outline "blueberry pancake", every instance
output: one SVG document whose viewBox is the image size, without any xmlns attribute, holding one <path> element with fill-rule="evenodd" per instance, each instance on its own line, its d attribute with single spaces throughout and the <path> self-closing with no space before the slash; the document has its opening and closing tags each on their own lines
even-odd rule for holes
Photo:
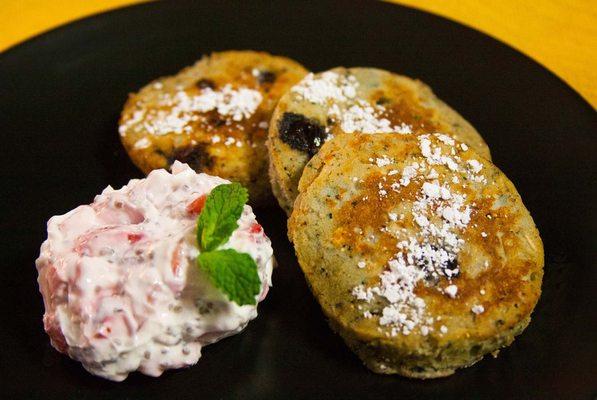
<svg viewBox="0 0 597 400">
<path fill-rule="evenodd" d="M 195 170 L 239 182 L 249 189 L 252 205 L 264 205 L 271 201 L 271 191 L 267 175 L 268 158 L 265 143 L 268 125 L 273 110 L 281 95 L 306 75 L 307 71 L 298 63 L 290 59 L 252 51 L 226 51 L 205 56 L 194 65 L 184 69 L 175 75 L 158 79 L 130 96 L 121 115 L 119 133 L 125 148 L 134 163 L 145 173 L 160 168 L 169 168 L 175 160 L 187 163 Z"/>
<path fill-rule="evenodd" d="M 544 261 L 543 246 L 534 222 L 513 185 L 501 171 L 469 146 L 443 134 L 403 135 L 381 133 L 374 135 L 341 135 L 326 143 L 307 165 L 299 185 L 299 191 L 289 223 L 289 235 L 308 283 L 333 328 L 370 369 L 377 373 L 396 374 L 417 378 L 435 378 L 449 375 L 510 344 L 526 327 L 540 295 Z"/>
<path fill-rule="evenodd" d="M 374 133 L 419 134 L 439 131 L 469 145 L 485 158 L 490 159 L 489 149 L 475 128 L 455 111 L 435 96 L 429 87 L 422 82 L 375 68 L 339 68 L 321 73 L 308 75 L 281 98 L 275 111 L 269 129 L 270 175 L 276 196 L 281 206 L 289 213 L 297 194 L 298 181 L 307 162 L 325 141 L 341 133 Z"/>
</svg>

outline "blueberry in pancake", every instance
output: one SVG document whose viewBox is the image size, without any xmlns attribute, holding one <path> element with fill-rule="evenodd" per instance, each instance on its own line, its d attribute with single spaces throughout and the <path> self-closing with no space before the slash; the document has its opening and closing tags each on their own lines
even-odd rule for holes
<svg viewBox="0 0 597 400">
<path fill-rule="evenodd" d="M 176 75 L 157 79 L 129 97 L 121 116 L 119 129 L 121 140 L 132 161 L 145 173 L 160 168 L 168 168 L 177 160 L 190 165 L 196 172 L 203 172 L 239 182 L 249 189 L 252 205 L 265 205 L 272 200 L 271 190 L 267 175 L 268 157 L 265 143 L 269 121 L 279 98 L 293 85 L 305 76 L 307 72 L 301 65 L 290 59 L 261 52 L 245 51 L 227 51 L 212 54 L 204 57 L 192 66 L 184 69 Z"/>
<path fill-rule="evenodd" d="M 435 96 L 431 89 L 420 81 L 374 68 L 345 68 L 339 67 L 325 72 L 308 75 L 281 98 L 273 115 L 269 130 L 270 167 L 269 171 L 274 191 L 280 205 L 289 213 L 297 194 L 297 186 L 304 167 L 324 142 L 339 134 L 356 132 L 365 133 L 425 134 L 439 131 L 469 145 L 483 157 L 490 159 L 489 149 L 476 129 L 454 110 Z"/>
</svg>

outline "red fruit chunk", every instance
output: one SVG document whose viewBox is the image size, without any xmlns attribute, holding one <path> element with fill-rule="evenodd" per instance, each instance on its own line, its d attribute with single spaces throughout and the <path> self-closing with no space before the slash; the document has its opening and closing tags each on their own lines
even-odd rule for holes
<svg viewBox="0 0 597 400">
<path fill-rule="evenodd" d="M 261 225 L 257 223 L 253 223 L 249 229 L 249 232 L 253 234 L 255 234 L 263 232 L 263 229 Z"/>
<path fill-rule="evenodd" d="M 130 243 L 135 243 L 142 239 L 143 235 L 141 234 L 131 233 L 127 235 L 127 238 Z"/>
<path fill-rule="evenodd" d="M 200 214 L 205 204 L 205 202 L 207 197 L 204 193 L 192 202 L 187 205 L 186 209 L 189 214 L 196 215 Z"/>
<path fill-rule="evenodd" d="M 171 268 L 174 275 L 175 275 L 179 272 L 178 271 L 181 261 L 181 254 L 182 242 L 179 242 L 175 248 L 171 262 Z"/>
</svg>

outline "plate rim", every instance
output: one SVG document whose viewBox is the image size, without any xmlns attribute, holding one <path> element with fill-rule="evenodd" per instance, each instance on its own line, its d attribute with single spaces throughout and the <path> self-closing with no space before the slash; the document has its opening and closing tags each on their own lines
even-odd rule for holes
<svg viewBox="0 0 597 400">
<path fill-rule="evenodd" d="M 22 41 L 12 45 L 0 52 L 0 63 L 15 53 L 28 46 L 34 45 L 38 41 L 43 40 L 52 35 L 61 32 L 65 32 L 71 29 L 75 30 L 80 26 L 91 23 L 97 20 L 108 18 L 115 14 L 122 14 L 143 9 L 149 9 L 169 4 L 176 4 L 174 2 L 147 0 L 143 2 L 119 6 L 115 8 L 97 12 L 62 23 L 56 26 L 35 34 Z M 596 110 L 582 94 L 569 84 L 561 77 L 538 61 L 507 43 L 500 39 L 469 25 L 441 15 L 412 6 L 384 1 L 352 0 L 351 3 L 358 1 L 362 4 L 375 4 L 384 6 L 397 7 L 412 13 L 425 14 L 442 20 L 451 25 L 457 25 L 461 28 L 475 33 L 495 42 L 499 45 L 507 49 L 514 54 L 525 59 L 549 74 L 553 78 L 557 80 L 559 84 L 565 86 L 569 91 L 573 92 L 580 101 L 591 110 Z M 176 1 L 178 5 L 186 3 L 191 5 L 193 1 L 183 1 Z M 344 0 L 324 0 L 328 2 L 349 2 Z"/>
</svg>

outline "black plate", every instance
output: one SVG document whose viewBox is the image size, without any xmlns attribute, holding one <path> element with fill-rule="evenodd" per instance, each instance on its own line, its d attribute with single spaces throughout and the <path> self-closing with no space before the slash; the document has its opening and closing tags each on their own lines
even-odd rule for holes
<svg viewBox="0 0 597 400">
<path fill-rule="evenodd" d="M 555 76 L 512 49 L 477 32 L 429 14 L 385 3 L 344 1 L 322 2 L 228 3 L 217 1 L 150 3 L 85 19 L 47 33 L 0 55 L 0 113 L 2 176 L 2 245 L 0 387 L 9 397 L 110 399 L 299 398 L 588 398 L 597 394 L 596 279 L 596 116 L 594 110 Z M 281 267 L 275 271 L 273 291 L 260 309 L 260 316 L 243 333 L 206 348 L 202 359 L 192 368 L 170 372 L 157 379 L 134 374 L 121 384 L 90 376 L 80 365 L 52 350 L 41 323 L 43 307 L 37 288 L 34 261 L 46 236 L 45 221 L 82 203 L 88 203 L 108 184 L 118 187 L 139 174 L 128 159 L 117 136 L 117 117 L 128 94 L 157 76 L 173 73 L 211 50 L 259 49 L 293 57 L 315 71 L 337 66 L 377 66 L 420 78 L 475 125 L 489 143 L 496 163 L 515 182 L 543 237 L 546 253 L 544 291 L 529 328 L 496 359 L 489 357 L 447 379 L 416 381 L 394 376 L 371 374 L 328 328 L 302 277 L 286 235 L 284 215 L 277 207 L 257 212 L 271 238 Z"/>
</svg>

